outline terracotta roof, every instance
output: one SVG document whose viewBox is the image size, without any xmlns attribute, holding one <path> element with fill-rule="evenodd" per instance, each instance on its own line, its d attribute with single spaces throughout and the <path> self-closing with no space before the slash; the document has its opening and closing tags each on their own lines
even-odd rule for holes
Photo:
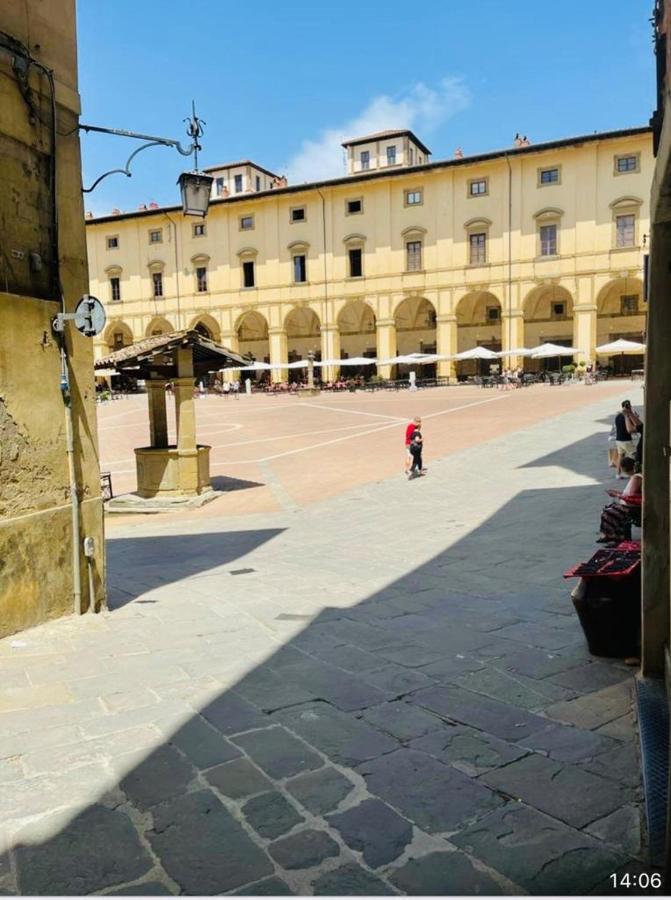
<svg viewBox="0 0 671 900">
<path fill-rule="evenodd" d="M 349 139 L 343 142 L 341 146 L 345 147 L 350 146 L 354 146 L 379 140 L 400 136 L 409 136 L 416 145 L 428 155 L 431 155 L 431 151 L 417 137 L 410 129 L 390 129 L 366 135 Z"/>
<path fill-rule="evenodd" d="M 250 166 L 272 177 L 280 177 L 275 173 L 261 166 L 250 160 L 241 160 L 239 161 L 229 162 L 204 168 L 202 171 L 206 173 L 210 173 L 221 170 L 245 166 Z"/>
<path fill-rule="evenodd" d="M 250 360 L 216 343 L 196 330 L 183 330 L 161 335 L 154 335 L 122 348 L 95 362 L 95 369 L 116 368 L 119 372 L 128 369 L 140 369 L 141 374 L 156 366 L 169 367 L 175 365 L 174 356 L 170 361 L 154 359 L 172 354 L 179 348 L 193 347 L 194 370 L 197 374 L 208 371 L 208 367 L 224 368 L 230 366 L 247 365 Z"/>
<path fill-rule="evenodd" d="M 210 201 L 210 206 L 248 201 L 253 198 L 266 198 L 274 196 L 303 192 L 313 189 L 390 178 L 405 177 L 409 174 L 430 172 L 447 168 L 466 166 L 508 157 L 512 159 L 517 157 L 600 141 L 648 134 L 652 135 L 652 128 L 647 125 L 570 137 L 518 147 L 513 147 L 455 158 L 433 161 L 419 165 L 390 167 L 344 175 L 336 178 L 290 185 L 260 192 L 235 194 L 226 199 L 215 198 Z M 181 211 L 181 205 L 170 205 L 159 209 L 134 211 L 112 216 L 103 216 L 85 220 L 86 227 L 91 227 L 97 224 L 139 217 L 145 217 L 159 213 Z"/>
</svg>

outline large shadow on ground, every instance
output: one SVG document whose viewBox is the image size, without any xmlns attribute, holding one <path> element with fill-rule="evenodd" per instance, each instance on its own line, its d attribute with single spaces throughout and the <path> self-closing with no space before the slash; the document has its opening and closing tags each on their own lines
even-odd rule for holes
<svg viewBox="0 0 671 900">
<path fill-rule="evenodd" d="M 234 575 L 239 571 L 232 565 L 236 560 L 245 556 L 262 544 L 278 536 L 284 529 L 251 529 L 226 532 L 116 538 L 107 542 L 108 602 L 110 610 L 118 609 L 151 589 L 175 583 L 196 575 L 215 574 L 223 568 L 230 565 L 229 574 Z"/>
<path fill-rule="evenodd" d="M 622 724 L 629 709 L 631 676 L 621 665 L 589 659 L 561 574 L 575 560 L 576 545 L 591 553 L 592 524 L 603 500 L 601 485 L 522 492 L 467 536 L 392 584 L 348 609 L 327 608 L 263 662 L 165 736 L 163 744 L 134 765 L 121 766 L 115 785 L 41 843 L 20 842 L 12 850 L 21 894 L 158 893 L 192 894 L 304 892 L 322 894 L 494 894 L 522 889 L 534 894 L 576 894 L 609 890 L 608 874 L 635 863 L 636 848 L 600 822 L 636 814 L 638 779 L 634 744 Z M 186 571 L 170 567 L 175 538 L 163 537 L 112 542 L 112 580 L 138 565 L 151 584 L 160 570 L 161 582 L 230 563 L 275 534 L 267 531 L 189 536 L 194 559 Z M 525 518 L 543 525 L 521 539 L 518 526 Z M 333 812 L 346 797 L 357 801 L 347 813 Z M 415 836 L 412 860 L 397 864 Z M 568 458 L 582 452 L 581 442 L 567 449 Z M 203 641 L 204 666 L 211 647 Z"/>
</svg>

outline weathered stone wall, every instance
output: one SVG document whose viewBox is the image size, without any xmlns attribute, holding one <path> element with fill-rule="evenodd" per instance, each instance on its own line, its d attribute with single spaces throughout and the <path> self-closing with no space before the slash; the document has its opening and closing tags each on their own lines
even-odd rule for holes
<svg viewBox="0 0 671 900">
<path fill-rule="evenodd" d="M 72 526 L 64 406 L 59 384 L 60 368 L 59 348 L 50 327 L 61 305 L 54 289 L 50 254 L 51 187 L 48 175 L 51 155 L 51 106 L 47 79 L 33 69 L 28 76 L 34 109 L 25 102 L 7 54 L 0 52 L 0 149 L 11 147 L 13 153 L 0 155 L 0 325 L 0 637 L 73 610 Z M 60 273 L 68 311 L 87 290 L 88 278 L 81 192 L 81 169 L 77 123 L 80 106 L 77 91 L 74 0 L 10 0 L 0 6 L 0 29 L 25 44 L 34 57 L 54 71 L 57 106 L 57 185 Z M 81 535 L 96 539 L 95 587 L 98 603 L 104 598 L 104 555 L 91 342 L 78 333 L 68 334 L 76 454 L 77 491 L 81 504 Z M 89 605 L 86 565 L 82 555 L 83 608 Z M 43 266 L 31 264 L 31 252 L 40 254 Z"/>
</svg>

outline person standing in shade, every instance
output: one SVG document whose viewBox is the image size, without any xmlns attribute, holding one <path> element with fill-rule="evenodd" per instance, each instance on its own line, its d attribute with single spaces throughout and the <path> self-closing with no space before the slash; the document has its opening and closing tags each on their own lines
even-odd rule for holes
<svg viewBox="0 0 671 900">
<path fill-rule="evenodd" d="M 408 476 L 412 465 L 412 455 L 410 450 L 410 446 L 412 441 L 413 433 L 421 429 L 421 417 L 416 417 L 406 426 L 405 435 L 405 460 L 404 473 Z"/>
<path fill-rule="evenodd" d="M 635 447 L 633 436 L 637 428 L 631 415 L 631 405 L 630 401 L 626 400 L 622 402 L 621 409 L 616 415 L 614 421 L 616 444 L 618 453 L 616 461 L 616 475 L 619 479 L 627 476 L 622 474 L 621 465 L 622 459 L 626 457 L 633 458 L 635 455 Z"/>
</svg>

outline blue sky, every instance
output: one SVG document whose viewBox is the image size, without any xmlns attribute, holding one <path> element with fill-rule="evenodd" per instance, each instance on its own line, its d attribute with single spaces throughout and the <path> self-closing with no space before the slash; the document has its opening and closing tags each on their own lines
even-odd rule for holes
<svg viewBox="0 0 671 900">
<path fill-rule="evenodd" d="M 78 0 L 79 59 L 83 122 L 179 138 L 193 98 L 206 125 L 201 166 L 248 157 L 274 171 L 288 174 L 292 183 L 340 174 L 343 170 L 339 144 L 343 137 L 390 127 L 412 127 L 433 151 L 433 159 L 450 157 L 460 145 L 466 155 L 511 145 L 517 130 L 535 142 L 647 123 L 654 103 L 654 65 L 649 18 L 653 0 L 565 0 L 560 4 L 543 4 L 533 0 L 434 0 L 347 4 L 312 0 L 257 0 L 249 5 L 215 0 Z M 144 202 L 177 203 L 176 177 L 191 162 L 172 150 L 157 148 L 138 156 L 131 179 L 113 175 L 86 199 L 87 208 L 101 215 L 116 207 L 129 211 Z M 87 135 L 82 138 L 85 184 L 109 168 L 122 166 L 135 143 L 117 138 Z"/>
</svg>

